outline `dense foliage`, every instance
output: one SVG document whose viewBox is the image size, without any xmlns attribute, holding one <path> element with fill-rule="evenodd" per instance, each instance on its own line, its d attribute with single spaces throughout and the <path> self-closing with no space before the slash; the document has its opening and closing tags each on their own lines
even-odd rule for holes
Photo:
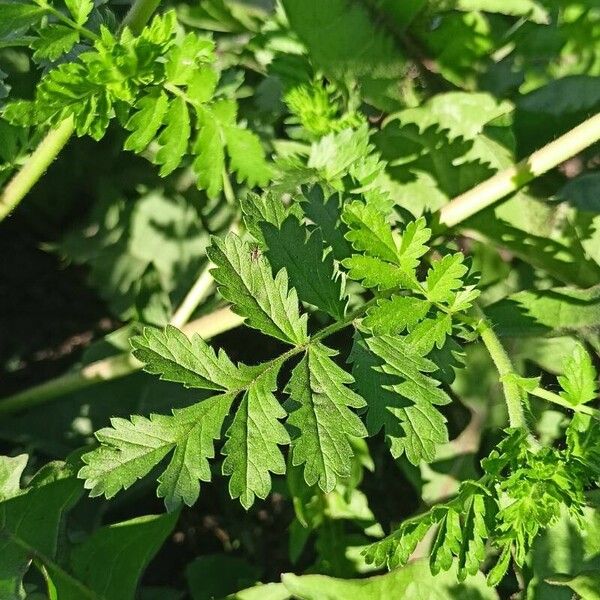
<svg viewBox="0 0 600 600">
<path fill-rule="evenodd" d="M 69 301 L 55 322 L 62 339 L 78 333 L 55 352 L 67 360 L 56 365 L 48 382 L 39 374 L 40 348 L 56 343 L 39 334 L 44 308 L 13 325 L 7 311 L 3 377 L 8 382 L 0 413 L 0 599 L 256 599 L 553 600 L 600 599 L 600 410 L 597 405 L 600 326 L 600 8 L 596 0 L 202 0 L 186 3 L 137 0 L 129 11 L 113 0 L 0 0 L 0 216 L 15 212 L 0 225 L 8 241 L 22 238 L 55 257 L 41 305 L 71 273 Z M 81 295 L 99 306 L 73 333 L 70 323 Z M 42 284 L 24 272 L 25 294 Z M 528 159 L 528 155 L 564 134 L 555 144 Z M 499 172 L 493 185 L 475 187 Z"/>
</svg>

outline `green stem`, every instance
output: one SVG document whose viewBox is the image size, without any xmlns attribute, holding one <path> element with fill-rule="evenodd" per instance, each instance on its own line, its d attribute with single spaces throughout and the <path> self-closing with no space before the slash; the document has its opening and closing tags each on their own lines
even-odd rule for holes
<svg viewBox="0 0 600 600">
<path fill-rule="evenodd" d="M 181 327 L 188 322 L 194 311 L 203 299 L 205 299 L 213 287 L 214 281 L 210 271 L 214 266 L 211 262 L 205 266 L 200 275 L 184 299 L 171 318 L 169 323 L 177 327 Z"/>
<path fill-rule="evenodd" d="M 85 37 L 94 42 L 99 41 L 100 37 L 90 30 L 80 25 L 52 6 L 44 2 L 38 2 L 37 4 L 47 12 L 55 16 L 58 20 L 67 25 L 72 29 L 78 32 L 81 36 Z"/>
<path fill-rule="evenodd" d="M 501 379 L 515 371 L 508 355 L 490 323 L 486 319 L 482 319 L 478 324 L 477 329 L 480 335 L 482 341 L 486 347 L 500 375 Z M 503 389 L 508 412 L 510 426 L 516 428 L 527 428 L 527 423 L 523 407 L 523 402 L 524 398 L 521 390 L 517 384 L 508 378 L 503 381 Z"/>
<path fill-rule="evenodd" d="M 73 117 L 69 117 L 47 133 L 34 152 L 30 155 L 25 164 L 10 181 L 0 195 L 0 222 L 10 214 L 43 175 L 49 166 L 58 155 L 75 131 Z M 122 26 L 127 26 L 133 33 L 139 33 L 160 3 L 160 0 L 136 0 L 123 21 Z M 62 21 L 66 20 L 82 34 L 95 40 L 97 37 L 87 29 L 81 28 L 75 23 L 51 7 L 46 7 L 53 14 L 58 13 Z"/>
<path fill-rule="evenodd" d="M 535 178 L 545 173 L 600 140 L 600 112 L 515 165 L 508 168 L 454 199 L 440 210 L 440 223 L 449 227 L 453 227 L 528 183 Z"/>
<path fill-rule="evenodd" d="M 129 353 L 123 353 L 90 364 L 72 373 L 68 373 L 64 375 L 6 398 L 0 401 L 0 415 L 8 415 L 26 409 L 46 403 L 63 395 L 84 389 L 94 384 L 119 378 L 132 373 L 141 369 L 142 364 Z M 182 328 L 185 333 L 189 335 L 197 333 L 204 339 L 209 339 L 219 334 L 237 327 L 243 322 L 242 318 L 235 314 L 228 308 L 224 308 L 191 322 Z"/>
<path fill-rule="evenodd" d="M 131 30 L 133 34 L 139 34 L 148 21 L 160 4 L 160 0 L 135 0 L 130 9 L 124 18 L 121 24 L 121 29 L 126 27 Z"/>
<path fill-rule="evenodd" d="M 568 409 L 574 412 L 584 414 L 600 420 L 600 410 L 594 408 L 584 404 L 578 405 L 573 405 L 566 401 L 559 395 L 539 387 L 531 390 L 528 393 L 535 396 Z"/>
<path fill-rule="evenodd" d="M 48 133 L 18 173 L 9 182 L 0 196 L 0 222 L 4 219 L 19 203 L 45 172 L 56 157 L 69 140 L 75 129 L 73 118 L 69 117 Z"/>
</svg>

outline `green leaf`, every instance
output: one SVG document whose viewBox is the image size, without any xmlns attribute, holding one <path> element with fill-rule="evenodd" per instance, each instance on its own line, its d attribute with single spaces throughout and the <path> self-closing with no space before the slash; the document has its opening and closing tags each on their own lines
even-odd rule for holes
<svg viewBox="0 0 600 600">
<path fill-rule="evenodd" d="M 419 298 L 407 296 L 398 296 L 396 295 L 391 298 L 379 300 L 376 306 L 368 310 L 367 316 L 363 321 L 363 325 L 367 327 L 375 334 L 396 334 L 401 333 L 406 329 L 412 330 L 417 323 L 423 320 L 430 308 L 430 303 Z"/>
<path fill-rule="evenodd" d="M 28 461 L 28 454 L 22 454 L 14 457 L 0 456 L 0 501 L 7 500 L 20 494 L 21 490 L 20 481 Z"/>
<path fill-rule="evenodd" d="M 533 0 L 459 0 L 456 4 L 456 9 L 469 12 L 472 11 L 481 11 L 521 17 L 526 17 L 537 23 L 544 24 L 549 24 L 550 20 L 550 16 L 542 4 Z"/>
<path fill-rule="evenodd" d="M 46 566 L 53 564 L 57 550 L 59 532 L 63 524 L 66 512 L 75 504 L 81 495 L 81 485 L 64 467 L 57 463 L 47 465 L 34 478 L 27 488 L 20 489 L 19 481 L 26 464 L 26 457 L 22 455 L 14 458 L 0 457 L 0 572 L 0 597 L 7 600 L 21 600 L 26 597 L 23 585 L 23 578 L 31 565 L 33 556 L 39 557 L 42 563 Z M 91 598 L 94 596 L 86 595 L 80 597 Z"/>
<path fill-rule="evenodd" d="M 176 411 L 173 416 L 153 415 L 149 418 L 133 415 L 130 420 L 115 418 L 111 420 L 112 427 L 99 430 L 96 435 L 101 446 L 83 455 L 84 466 L 79 473 L 92 497 L 103 495 L 110 499 L 122 489 L 127 489 L 139 479 L 145 476 L 170 453 L 174 451 L 170 462 L 159 478 L 158 496 L 164 498 L 168 510 L 175 510 L 182 502 L 190 506 L 197 500 L 199 493 L 199 480 L 210 481 L 211 475 L 208 459 L 214 457 L 213 440 L 220 438 L 222 425 L 233 401 L 233 394 L 222 394 L 203 401 L 188 408 Z"/>
<path fill-rule="evenodd" d="M 362 283 L 362 285 L 368 288 L 378 288 L 381 290 L 388 290 L 403 286 L 411 286 L 405 273 L 392 264 L 370 256 L 356 254 L 344 260 L 342 264 L 348 269 L 348 277 Z"/>
<path fill-rule="evenodd" d="M 50 61 L 54 61 L 64 54 L 70 51 L 79 40 L 79 36 L 78 32 L 68 27 L 61 25 L 54 25 L 43 28 L 40 34 L 40 36 L 33 41 L 31 46 L 35 51 L 33 55 L 35 60 L 49 59 Z"/>
<path fill-rule="evenodd" d="M 180 165 L 188 147 L 188 142 L 190 138 L 190 122 L 188 109 L 185 100 L 179 97 L 177 97 L 171 101 L 171 104 L 165 115 L 166 126 L 161 133 L 158 139 L 160 147 L 155 158 L 155 162 L 161 166 L 160 173 L 161 177 L 164 177 L 173 171 Z"/>
<path fill-rule="evenodd" d="M 322 186 L 316 185 L 311 188 L 303 190 L 303 198 L 301 198 L 302 207 L 306 216 L 321 229 L 324 240 L 331 246 L 334 257 L 339 260 L 349 257 L 352 253 L 352 249 L 345 236 L 347 229 L 341 218 L 341 194 L 337 193 L 333 194 L 326 198 Z"/>
<path fill-rule="evenodd" d="M 469 269 L 463 264 L 464 257 L 462 253 L 457 253 L 452 255 L 446 255 L 440 260 L 433 262 L 431 268 L 428 272 L 426 281 L 427 285 L 427 298 L 432 302 L 450 303 L 454 300 L 456 290 L 462 286 L 462 279 Z"/>
<path fill-rule="evenodd" d="M 336 352 L 319 343 L 309 345 L 305 355 L 301 361 L 294 369 L 286 390 L 290 397 L 290 402 L 285 406 L 290 414 L 287 421 L 288 426 L 292 428 L 292 462 L 294 466 L 304 465 L 304 477 L 308 485 L 318 484 L 323 491 L 328 492 L 334 488 L 339 478 L 349 477 L 351 472 L 351 461 L 353 454 L 349 437 L 366 437 L 366 431 L 359 417 L 350 409 L 363 407 L 365 403 L 364 399 L 346 387 L 354 381 L 350 375 L 334 363 L 331 358 Z"/>
<path fill-rule="evenodd" d="M 279 420 L 284 418 L 287 414 L 272 393 L 277 387 L 277 371 L 272 369 L 254 381 L 244 395 L 231 425 L 226 433 L 228 440 L 223 447 L 223 453 L 226 457 L 223 463 L 223 474 L 231 476 L 229 487 L 232 498 L 239 497 L 242 505 L 247 509 L 253 504 L 255 495 L 263 500 L 271 490 L 271 481 L 270 472 L 281 475 L 285 473 L 285 461 L 279 446 L 289 444 L 290 438 L 284 426 Z"/>
<path fill-rule="evenodd" d="M 558 586 L 564 586 L 568 587 L 580 596 L 581 600 L 600 600 L 600 571 L 584 571 L 573 577 L 568 575 L 557 575 L 546 580 L 550 584 Z"/>
<path fill-rule="evenodd" d="M 450 399 L 437 382 L 426 374 L 438 370 L 433 362 L 420 356 L 412 345 L 400 336 L 382 335 L 366 339 L 359 336 L 355 340 L 351 357 L 357 388 L 368 402 L 367 425 L 370 435 L 374 435 L 384 427 L 391 454 L 396 458 L 405 453 L 408 460 L 416 466 L 420 460 L 433 461 L 437 446 L 448 441 L 446 419 L 434 406 L 449 404 Z"/>
<path fill-rule="evenodd" d="M 537 336 L 542 335 L 559 336 L 568 333 L 583 332 L 596 326 L 600 319 L 600 285 L 587 289 L 580 289 L 572 287 L 561 287 L 544 290 L 525 290 L 511 295 L 486 307 L 484 312 L 494 324 L 495 330 L 502 336 Z"/>
<path fill-rule="evenodd" d="M 142 335 L 131 338 L 134 356 L 144 364 L 144 371 L 158 375 L 163 379 L 183 384 L 185 387 L 229 391 L 239 390 L 250 382 L 253 375 L 251 370 L 243 365 L 236 367 L 222 349 L 218 354 L 196 333 L 191 339 L 171 324 L 163 330 L 144 328 Z"/>
<path fill-rule="evenodd" d="M 124 127 L 132 132 L 126 139 L 124 143 L 124 149 L 133 151 L 140 153 L 146 148 L 155 137 L 164 120 L 168 107 L 168 99 L 165 93 L 162 91 L 153 91 L 143 96 L 136 104 L 136 111 L 130 118 Z"/>
<path fill-rule="evenodd" d="M 216 266 L 212 273 L 219 286 L 219 291 L 226 300 L 232 303 L 235 311 L 247 319 L 248 325 L 285 342 L 297 345 L 307 342 L 307 315 L 300 316 L 296 291 L 288 287 L 288 278 L 285 269 L 281 269 L 273 279 L 271 268 L 265 257 L 253 251 L 252 247 L 234 234 L 229 234 L 225 239 L 213 238 L 213 244 L 206 252 Z"/>
<path fill-rule="evenodd" d="M 345 205 L 342 218 L 351 230 L 345 235 L 356 250 L 363 252 L 370 256 L 392 263 L 396 263 L 398 259 L 398 248 L 389 224 L 383 215 L 373 207 L 358 201 Z"/>
<path fill-rule="evenodd" d="M 321 3 L 316 0 L 284 0 L 283 5 L 293 30 L 307 46 L 310 56 L 316 66 L 323 69 L 326 75 L 343 82 L 351 78 L 359 81 L 363 88 L 363 94 L 380 108 L 394 106 L 391 102 L 396 98 L 397 91 L 393 89 L 393 82 L 398 80 L 403 70 L 404 61 L 391 38 L 371 20 L 367 8 L 360 4 L 349 4 L 344 0 L 330 0 L 326 3 Z"/>
<path fill-rule="evenodd" d="M 249 187 L 259 186 L 265 187 L 272 177 L 272 171 L 266 160 L 265 152 L 257 135 L 253 131 L 236 126 L 224 126 L 223 130 L 230 162 L 230 169 L 236 173 L 238 183 L 246 182 Z"/>
<path fill-rule="evenodd" d="M 74 547 L 69 556 L 69 572 L 79 581 L 97 594 L 94 598 L 132 600 L 136 597 L 138 582 L 150 561 L 157 553 L 177 523 L 178 513 L 159 515 L 148 515 L 102 527 L 96 530 L 82 543 Z M 48 571 L 53 585 L 56 589 L 56 598 L 62 600 L 81 600 L 81 587 L 73 585 L 73 577 L 65 578 L 63 570 L 50 565 Z"/>
<path fill-rule="evenodd" d="M 266 222 L 260 224 L 267 247 L 267 257 L 274 270 L 278 271 L 285 266 L 291 285 L 295 288 L 301 300 L 310 303 L 331 315 L 335 319 L 339 320 L 344 317 L 345 303 L 342 299 L 342 281 L 335 271 L 332 252 L 326 252 L 320 230 L 316 229 L 307 236 L 306 230 L 295 216 L 290 215 L 278 227 Z"/>
<path fill-rule="evenodd" d="M 299 576 L 289 573 L 283 575 L 282 581 L 292 596 L 306 600 L 335 600 L 359 598 L 366 600 L 382 600 L 388 598 L 400 598 L 404 600 L 464 600 L 468 598 L 476 598 L 480 600 L 498 600 L 498 593 L 487 587 L 484 576 L 480 572 L 466 583 L 460 584 L 456 577 L 456 569 L 436 576 L 430 574 L 426 561 L 420 560 L 384 575 L 373 576 L 368 578 L 350 580 L 338 579 L 321 575 L 307 575 Z"/>
<path fill-rule="evenodd" d="M 0 4 L 0 38 L 14 34 L 18 29 L 30 27 L 38 22 L 45 13 L 44 9 L 36 5 L 23 3 L 2 1 Z"/>
<path fill-rule="evenodd" d="M 225 159 L 224 148 L 221 131 L 212 113 L 207 109 L 198 110 L 198 119 L 200 130 L 194 148 L 195 159 L 193 163 L 193 168 L 198 178 L 198 186 L 206 190 L 209 197 L 217 197 L 223 188 L 223 177 L 225 166 Z"/>
<path fill-rule="evenodd" d="M 564 375 L 557 377 L 562 389 L 560 396 L 568 402 L 575 406 L 594 400 L 598 396 L 597 381 L 597 373 L 595 368 L 592 363 L 590 355 L 581 344 L 577 344 L 572 356 L 568 357 L 563 366 Z"/>
<path fill-rule="evenodd" d="M 92 11 L 94 5 L 92 0 L 65 0 L 65 3 L 76 23 L 81 26 L 85 24 L 91 11 Z"/>
<path fill-rule="evenodd" d="M 169 52 L 167 61 L 165 67 L 165 72 L 168 82 L 173 85 L 184 85 L 188 84 L 198 69 L 203 63 L 212 62 L 214 59 L 214 54 L 215 44 L 212 40 L 200 37 L 194 33 L 189 33 L 184 37 L 182 41 Z"/>
</svg>

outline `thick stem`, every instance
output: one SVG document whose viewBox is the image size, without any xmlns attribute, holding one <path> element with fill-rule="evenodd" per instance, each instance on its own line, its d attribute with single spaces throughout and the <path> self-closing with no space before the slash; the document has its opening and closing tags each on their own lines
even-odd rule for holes
<svg viewBox="0 0 600 600">
<path fill-rule="evenodd" d="M 514 369 L 510 359 L 498 337 L 494 331 L 490 323 L 486 319 L 482 319 L 477 326 L 481 339 L 488 351 L 502 379 L 509 374 L 514 373 Z M 508 411 L 509 421 L 511 427 L 520 428 L 527 428 L 527 423 L 523 407 L 523 393 L 517 384 L 506 377 L 503 382 L 503 389 Z"/>
<path fill-rule="evenodd" d="M 75 372 L 64 375 L 6 398 L 0 401 L 0 415 L 7 415 L 42 404 L 69 393 L 81 390 L 94 384 L 119 378 L 132 373 L 141 369 L 142 364 L 129 353 L 123 353 L 90 364 Z M 223 308 L 189 323 L 181 329 L 188 335 L 198 333 L 203 339 L 209 339 L 219 334 L 237 327 L 243 322 L 243 318 L 235 314 L 228 308 Z"/>
<path fill-rule="evenodd" d="M 440 223 L 448 227 L 452 227 L 515 191 L 535 178 L 545 173 L 600 140 L 600 113 L 585 121 L 581 124 L 542 148 L 517 164 L 496 174 L 489 179 L 454 199 L 440 210 Z"/>
<path fill-rule="evenodd" d="M 73 134 L 74 130 L 74 123 L 73 118 L 69 117 L 48 133 L 18 173 L 9 182 L 0 196 L 0 221 L 7 217 L 45 172 Z"/>
</svg>

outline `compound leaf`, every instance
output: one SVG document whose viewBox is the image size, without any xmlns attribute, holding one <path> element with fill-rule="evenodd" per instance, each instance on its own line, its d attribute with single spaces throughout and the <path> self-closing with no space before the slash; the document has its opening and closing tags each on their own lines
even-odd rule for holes
<svg viewBox="0 0 600 600">
<path fill-rule="evenodd" d="M 289 215 L 279 227 L 265 222 L 260 225 L 268 248 L 267 255 L 270 263 L 276 272 L 285 266 L 290 278 L 290 282 L 297 291 L 300 299 L 313 305 L 328 313 L 335 319 L 342 319 L 345 311 L 345 303 L 342 299 L 342 285 L 341 278 L 336 276 L 332 252 L 325 253 L 320 229 L 315 229 L 307 237 L 306 230 L 295 216 Z"/>
<path fill-rule="evenodd" d="M 572 355 L 567 358 L 563 366 L 564 375 L 557 377 L 562 389 L 560 396 L 574 406 L 588 402 L 596 398 L 598 393 L 597 386 L 597 375 L 596 370 L 592 363 L 590 355 L 581 344 L 577 344 Z"/>
<path fill-rule="evenodd" d="M 286 423 L 292 428 L 292 461 L 295 467 L 304 463 L 304 477 L 308 485 L 318 484 L 323 491 L 328 492 L 332 490 L 339 478 L 344 478 L 350 476 L 353 452 L 349 440 L 349 436 L 360 437 L 366 436 L 366 431 L 361 421 L 351 408 L 362 408 L 365 404 L 364 399 L 349 389 L 348 385 L 353 383 L 353 378 L 345 371 L 335 364 L 331 358 L 335 352 L 320 343 L 310 344 L 304 357 L 294 369 L 286 390 L 291 399 L 286 406 L 290 415 Z"/>
<path fill-rule="evenodd" d="M 230 493 L 233 498 L 239 497 L 242 505 L 247 509 L 253 504 L 255 495 L 263 500 L 271 490 L 271 481 L 270 472 L 282 475 L 285 471 L 285 460 L 278 445 L 289 444 L 289 436 L 281 421 L 287 414 L 273 394 L 277 386 L 277 371 L 272 369 L 254 381 L 244 395 L 231 425 L 226 434 L 228 439 L 223 448 L 223 453 L 226 457 L 223 463 L 223 474 L 231 476 L 229 487 Z"/>
<path fill-rule="evenodd" d="M 273 277 L 270 266 L 265 257 L 234 234 L 229 234 L 225 239 L 213 238 L 213 243 L 206 253 L 216 266 L 212 273 L 219 286 L 220 294 L 232 304 L 236 312 L 247 319 L 248 325 L 285 342 L 297 345 L 307 341 L 307 316 L 299 314 L 298 299 L 295 290 L 289 288 L 287 272 L 283 268 Z"/>
</svg>

